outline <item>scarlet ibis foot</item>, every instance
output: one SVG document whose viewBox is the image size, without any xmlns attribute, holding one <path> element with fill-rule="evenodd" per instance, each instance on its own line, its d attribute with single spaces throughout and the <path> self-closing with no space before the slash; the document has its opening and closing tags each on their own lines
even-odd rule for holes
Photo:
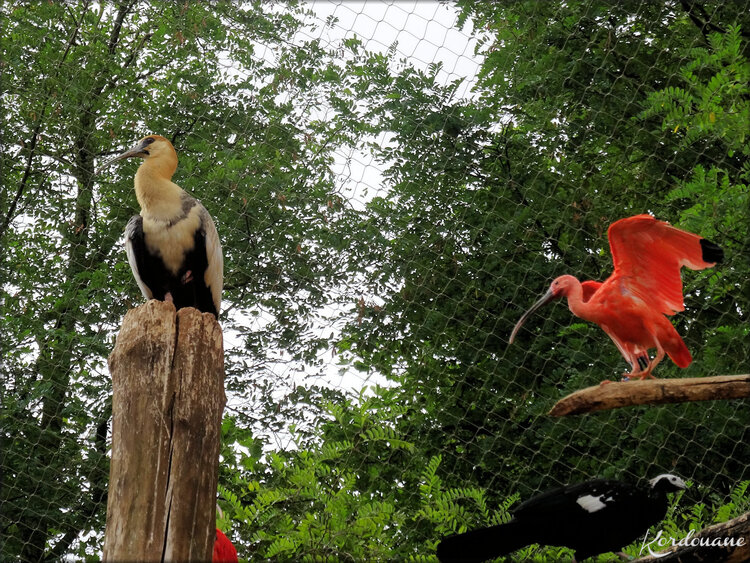
<svg viewBox="0 0 750 563">
<path fill-rule="evenodd" d="M 651 370 L 647 370 L 639 372 L 623 373 L 622 381 L 638 380 L 642 381 L 646 379 L 658 379 L 651 374 Z"/>
<path fill-rule="evenodd" d="M 637 379 L 642 381 L 646 379 L 658 379 L 651 374 L 651 369 L 646 371 L 628 374 L 624 374 L 623 380 Z"/>
</svg>

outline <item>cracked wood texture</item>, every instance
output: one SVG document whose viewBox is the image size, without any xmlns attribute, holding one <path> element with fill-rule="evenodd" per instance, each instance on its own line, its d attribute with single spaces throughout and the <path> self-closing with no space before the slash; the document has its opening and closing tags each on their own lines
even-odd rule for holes
<svg viewBox="0 0 750 563">
<path fill-rule="evenodd" d="M 221 420 L 225 402 L 222 330 L 213 315 L 189 307 L 176 312 L 173 304 L 152 300 L 126 314 L 109 362 L 113 383 L 112 451 L 103 559 L 110 561 L 210 561 L 215 535 L 215 500 L 217 486 Z"/>
<path fill-rule="evenodd" d="M 658 404 L 714 400 L 726 400 L 750 397 L 750 374 L 696 378 L 670 379 L 656 379 L 640 381 L 612 382 L 586 388 L 575 392 L 558 401 L 548 413 L 553 416 L 564 416 L 645 404 Z"/>
</svg>

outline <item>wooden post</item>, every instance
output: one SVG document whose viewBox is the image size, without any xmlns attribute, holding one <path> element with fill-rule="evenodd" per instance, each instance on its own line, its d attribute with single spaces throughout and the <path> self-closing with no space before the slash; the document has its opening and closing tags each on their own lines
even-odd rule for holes
<svg viewBox="0 0 750 563">
<path fill-rule="evenodd" d="M 210 561 L 215 537 L 215 507 L 222 412 L 225 404 L 222 331 L 214 316 L 189 307 L 176 312 L 173 304 L 152 300 L 126 314 L 109 362 L 113 383 L 112 453 L 103 559 L 111 561 Z"/>
</svg>

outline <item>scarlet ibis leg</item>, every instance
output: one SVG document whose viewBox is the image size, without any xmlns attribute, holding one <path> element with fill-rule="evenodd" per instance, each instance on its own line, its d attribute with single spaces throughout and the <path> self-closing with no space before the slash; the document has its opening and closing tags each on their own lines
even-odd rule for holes
<svg viewBox="0 0 750 563">
<path fill-rule="evenodd" d="M 665 351 L 658 341 L 656 341 L 657 353 L 655 358 L 643 369 L 634 370 L 628 374 L 624 374 L 624 379 L 632 379 L 636 378 L 643 380 L 647 378 L 656 379 L 652 374 L 653 369 L 661 362 L 665 355 Z M 641 361 L 643 357 L 642 356 L 637 359 L 635 366 L 641 367 Z"/>
</svg>

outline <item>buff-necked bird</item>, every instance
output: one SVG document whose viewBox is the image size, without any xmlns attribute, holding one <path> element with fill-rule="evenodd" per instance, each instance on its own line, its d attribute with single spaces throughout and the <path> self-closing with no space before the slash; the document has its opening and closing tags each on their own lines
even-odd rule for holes
<svg viewBox="0 0 750 563">
<path fill-rule="evenodd" d="M 203 312 L 209 312 L 218 317 L 223 283 L 223 257 L 217 230 L 211 217 L 205 207 L 171 180 L 179 162 L 172 142 L 159 135 L 149 135 L 140 140 L 135 146 L 105 163 L 98 171 L 116 161 L 134 157 L 144 159 L 134 177 L 136 196 L 142 212 L 132 217 L 125 230 L 125 243 L 128 260 L 137 283 L 146 298 L 173 302 L 176 308 L 194 307 Z"/>
</svg>

